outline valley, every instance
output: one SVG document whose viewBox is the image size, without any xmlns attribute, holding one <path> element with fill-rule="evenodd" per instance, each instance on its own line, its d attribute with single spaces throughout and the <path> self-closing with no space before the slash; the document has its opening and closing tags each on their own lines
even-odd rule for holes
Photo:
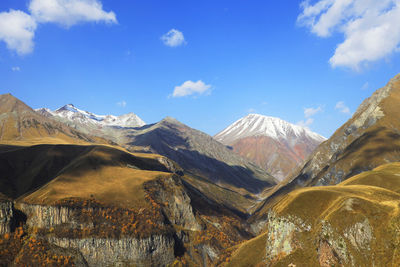
<svg viewBox="0 0 400 267">
<path fill-rule="evenodd" d="M 400 74 L 362 103 L 353 116 L 328 139 L 301 126 L 291 124 L 278 118 L 252 114 L 238 120 L 213 137 L 169 117 L 148 125 L 134 113 L 119 116 L 94 114 L 69 104 L 54 111 L 44 108 L 34 110 L 10 94 L 0 95 L 0 266 L 308 266 L 398 266 L 400 262 L 400 213 L 400 138 Z"/>
</svg>

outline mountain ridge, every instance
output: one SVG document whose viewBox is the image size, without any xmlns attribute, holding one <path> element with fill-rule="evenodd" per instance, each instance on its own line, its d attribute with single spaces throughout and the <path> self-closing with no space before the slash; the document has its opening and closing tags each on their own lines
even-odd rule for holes
<svg viewBox="0 0 400 267">
<path fill-rule="evenodd" d="M 41 108 L 34 110 L 42 115 L 49 116 L 56 116 L 70 121 L 79 123 L 84 124 L 89 123 L 101 126 L 116 127 L 140 127 L 146 124 L 145 122 L 135 114 L 132 112 L 118 116 L 112 115 L 99 115 L 86 111 L 80 109 L 76 107 L 72 104 L 67 104 L 53 111 L 47 108 Z"/>
</svg>

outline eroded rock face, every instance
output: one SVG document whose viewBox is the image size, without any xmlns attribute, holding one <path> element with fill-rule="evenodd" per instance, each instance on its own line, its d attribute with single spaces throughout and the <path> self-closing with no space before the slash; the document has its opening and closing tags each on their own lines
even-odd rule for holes
<svg viewBox="0 0 400 267">
<path fill-rule="evenodd" d="M 48 241 L 61 247 L 79 250 L 86 260 L 89 266 L 124 266 L 128 265 L 149 266 L 165 266 L 173 262 L 175 258 L 174 251 L 174 240 L 172 236 L 162 235 L 156 235 L 143 239 L 129 238 L 115 239 L 93 238 L 73 239 L 50 237 Z"/>
<path fill-rule="evenodd" d="M 174 250 L 175 242 L 173 235 L 170 233 L 156 233 L 144 238 L 126 235 L 115 238 L 109 237 L 95 236 L 80 237 L 74 233 L 81 233 L 94 228 L 96 221 L 90 221 L 83 223 L 80 219 L 83 213 L 92 214 L 97 214 L 101 213 L 102 208 L 78 208 L 62 206 L 38 205 L 33 205 L 24 203 L 17 206 L 28 216 L 27 226 L 33 229 L 43 229 L 39 231 L 48 232 L 43 237 L 51 244 L 64 248 L 73 249 L 82 254 L 89 266 L 108 266 L 132 264 L 142 266 L 165 266 L 173 262 L 175 258 Z M 66 231 L 70 229 L 69 233 L 70 237 L 63 237 L 58 234 L 56 234 L 58 227 Z M 124 225 L 116 225 L 116 227 L 121 227 Z"/>
<path fill-rule="evenodd" d="M 293 216 L 286 216 L 288 217 L 278 216 L 274 211 L 270 211 L 268 215 L 267 230 L 266 256 L 266 260 L 270 262 L 274 262 L 278 257 L 289 255 L 296 247 L 300 245 L 295 238 L 295 234 L 311 230 L 311 226 L 302 221 L 300 218 Z"/>
<path fill-rule="evenodd" d="M 10 201 L 0 201 L 0 234 L 10 233 L 13 223 L 13 213 L 14 215 L 13 208 L 13 203 Z"/>
<path fill-rule="evenodd" d="M 71 228 L 86 227 L 75 220 L 75 216 L 78 210 L 70 207 L 62 206 L 55 206 L 45 205 L 29 204 L 21 203 L 17 206 L 27 215 L 27 225 L 30 227 L 45 228 L 49 228 L 54 227 L 61 224 L 69 224 Z"/>
<path fill-rule="evenodd" d="M 317 263 L 321 266 L 360 266 L 366 261 L 375 262 L 379 265 L 379 256 L 375 253 L 371 254 L 371 246 L 374 241 L 374 235 L 372 227 L 368 219 L 366 218 L 347 227 L 343 230 L 333 227 L 329 221 L 316 222 L 312 225 L 306 223 L 301 219 L 295 216 L 288 215 L 284 216 L 280 216 L 272 212 L 269 213 L 268 220 L 265 262 L 268 266 L 280 266 L 282 259 L 289 256 L 297 250 L 303 251 L 317 251 L 317 255 L 311 254 L 311 262 Z M 291 261 L 296 262 L 296 257 Z"/>
</svg>

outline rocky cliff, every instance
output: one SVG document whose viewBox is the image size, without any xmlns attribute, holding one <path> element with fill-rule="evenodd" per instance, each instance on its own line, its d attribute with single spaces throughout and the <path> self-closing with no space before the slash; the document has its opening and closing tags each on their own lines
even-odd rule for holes
<svg viewBox="0 0 400 267">
<path fill-rule="evenodd" d="M 0 234 L 10 233 L 12 229 L 14 223 L 13 220 L 13 203 L 10 201 L 4 200 L 0 200 Z"/>
</svg>

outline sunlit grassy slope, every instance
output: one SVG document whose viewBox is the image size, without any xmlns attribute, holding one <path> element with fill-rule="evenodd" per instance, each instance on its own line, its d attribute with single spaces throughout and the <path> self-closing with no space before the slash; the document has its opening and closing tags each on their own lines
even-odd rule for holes
<svg viewBox="0 0 400 267">
<path fill-rule="evenodd" d="M 253 266 L 259 265 L 288 266 L 291 262 L 297 266 L 320 266 L 324 255 L 321 245 L 325 241 L 331 245 L 336 241 L 342 245 L 350 256 L 347 265 L 351 259 L 358 266 L 370 266 L 371 262 L 378 266 L 400 266 L 400 253 L 398 249 L 400 237 L 400 216 L 399 212 L 400 202 L 400 163 L 390 163 L 355 176 L 335 186 L 303 188 L 291 192 L 270 208 L 278 217 L 296 223 L 300 221 L 305 225 L 311 225 L 311 231 L 301 231 L 293 233 L 292 245 L 293 249 L 290 253 L 283 253 L 271 261 L 266 260 L 266 251 L 268 232 L 268 226 L 265 232 L 256 238 L 242 244 L 232 255 L 232 259 L 228 266 Z M 360 236 L 351 241 L 351 236 L 346 238 L 355 226 L 367 221 L 372 230 L 372 239 L 361 246 Z M 333 231 L 327 236 L 322 229 L 328 223 Z M 341 255 L 335 248 L 330 248 L 335 253 Z M 340 262 L 339 255 L 336 262 Z M 340 240 L 346 240 L 342 244 Z M 281 229 L 283 233 L 286 229 Z"/>
<path fill-rule="evenodd" d="M 20 198 L 24 196 L 26 201 L 48 204 L 57 200 L 68 197 L 78 197 L 87 198 L 94 197 L 105 202 L 128 205 L 144 195 L 140 186 L 146 181 L 162 175 L 170 175 L 168 169 L 159 160 L 162 156 L 151 154 L 132 154 L 116 147 L 95 145 L 49 145 L 45 144 L 25 147 L 0 145 L 0 189 L 4 195 L 14 198 Z"/>
</svg>

